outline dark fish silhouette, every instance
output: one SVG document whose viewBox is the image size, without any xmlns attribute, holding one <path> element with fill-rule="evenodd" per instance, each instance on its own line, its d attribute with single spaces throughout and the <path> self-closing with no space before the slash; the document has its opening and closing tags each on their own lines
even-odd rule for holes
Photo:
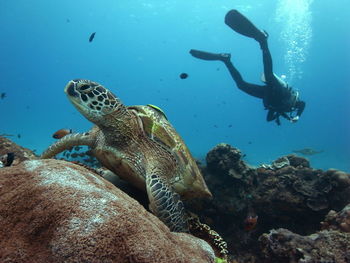
<svg viewBox="0 0 350 263">
<path fill-rule="evenodd" d="M 12 152 L 10 152 L 5 154 L 1 156 L 0 157 L 0 161 L 2 165 L 6 167 L 7 166 L 11 166 L 12 162 L 13 163 L 15 156 L 16 155 Z"/>
<path fill-rule="evenodd" d="M 181 79 L 186 79 L 188 76 L 188 74 L 186 73 L 181 73 L 180 76 Z"/>
<path fill-rule="evenodd" d="M 306 156 L 310 156 L 316 154 L 321 153 L 324 151 L 322 150 L 320 151 L 314 150 L 310 148 L 306 148 L 298 150 L 293 150 L 294 153 L 298 153 Z"/>
<path fill-rule="evenodd" d="M 77 158 L 78 156 L 78 154 L 76 153 L 72 153 L 71 156 L 73 158 Z"/>
<path fill-rule="evenodd" d="M 95 36 L 96 32 L 94 32 L 90 35 L 89 40 L 89 42 L 92 42 Z"/>
<path fill-rule="evenodd" d="M 83 147 L 79 146 L 76 146 L 75 145 L 74 150 L 78 151 Z"/>
<path fill-rule="evenodd" d="M 0 94 L 0 98 L 3 99 L 6 97 L 6 93 L 4 92 Z"/>
</svg>

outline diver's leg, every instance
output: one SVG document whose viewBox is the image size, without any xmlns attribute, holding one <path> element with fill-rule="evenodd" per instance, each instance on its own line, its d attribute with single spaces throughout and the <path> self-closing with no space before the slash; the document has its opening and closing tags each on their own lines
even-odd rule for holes
<svg viewBox="0 0 350 263">
<path fill-rule="evenodd" d="M 238 88 L 248 94 L 255 97 L 259 98 L 263 98 L 266 87 L 267 86 L 263 86 L 249 83 L 243 80 L 242 76 L 239 72 L 234 66 L 230 60 L 226 60 L 228 61 L 224 61 L 224 63 L 229 71 L 230 74 L 234 80 Z"/>
<path fill-rule="evenodd" d="M 266 83 L 272 83 L 276 80 L 274 75 L 273 72 L 273 65 L 272 58 L 268 45 L 267 38 L 268 36 L 266 32 L 266 36 L 265 38 L 257 39 L 255 39 L 259 42 L 261 50 L 262 50 L 263 60 L 264 72 Z"/>
<path fill-rule="evenodd" d="M 229 53 L 213 53 L 192 49 L 191 48 L 190 53 L 190 54 L 195 57 L 200 59 L 214 61 L 214 60 L 219 61 L 223 61 L 226 66 L 239 89 L 240 89 L 250 95 L 259 98 L 263 98 L 264 96 L 265 86 L 258 85 L 245 82 L 242 77 L 241 75 L 236 68 L 235 68 L 230 60 L 231 56 Z"/>
</svg>

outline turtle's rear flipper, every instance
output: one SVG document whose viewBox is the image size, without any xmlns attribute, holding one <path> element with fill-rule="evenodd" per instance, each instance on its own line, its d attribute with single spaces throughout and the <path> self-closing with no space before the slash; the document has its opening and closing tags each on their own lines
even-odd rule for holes
<svg viewBox="0 0 350 263">
<path fill-rule="evenodd" d="M 263 31 L 259 30 L 251 21 L 242 14 L 236 10 L 234 9 L 228 12 L 225 17 L 225 23 L 232 29 L 238 33 L 248 37 L 253 38 L 259 42 L 263 41 L 267 38 L 267 34 Z"/>
<path fill-rule="evenodd" d="M 150 203 L 150 210 L 159 218 L 169 227 L 171 231 L 180 232 L 189 232 L 187 219 L 185 213 L 184 206 L 178 194 L 172 190 L 165 180 L 158 176 L 153 174 L 146 176 L 146 184 L 147 192 Z"/>
</svg>

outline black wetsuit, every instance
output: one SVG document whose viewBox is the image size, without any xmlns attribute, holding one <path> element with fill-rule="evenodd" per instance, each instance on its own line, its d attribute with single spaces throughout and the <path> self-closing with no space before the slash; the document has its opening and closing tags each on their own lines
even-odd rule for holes
<svg viewBox="0 0 350 263">
<path fill-rule="evenodd" d="M 302 113 L 305 107 L 305 102 L 300 100 L 299 100 L 297 92 L 287 85 L 283 85 L 276 77 L 273 73 L 272 59 L 267 42 L 267 38 L 264 39 L 259 41 L 262 50 L 265 80 L 265 85 L 252 84 L 244 81 L 241 75 L 229 59 L 222 60 L 225 64 L 238 87 L 240 89 L 250 95 L 262 99 L 266 110 L 268 110 L 267 121 L 275 120 L 278 125 L 280 125 L 279 115 L 289 120 L 293 120 L 297 116 L 299 117 Z M 295 116 L 293 116 L 293 112 L 297 112 Z"/>
</svg>

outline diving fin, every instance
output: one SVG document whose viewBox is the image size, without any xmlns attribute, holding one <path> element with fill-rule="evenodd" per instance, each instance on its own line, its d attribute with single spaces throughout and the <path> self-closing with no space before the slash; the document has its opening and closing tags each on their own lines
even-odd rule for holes
<svg viewBox="0 0 350 263">
<path fill-rule="evenodd" d="M 236 10 L 234 9 L 228 12 L 225 17 L 225 23 L 232 29 L 238 33 L 243 35 L 254 39 L 260 42 L 266 39 L 267 37 L 267 33 L 258 29 L 251 21 L 242 14 Z"/>
<path fill-rule="evenodd" d="M 225 61 L 229 61 L 231 56 L 229 53 L 212 53 L 199 50 L 191 49 L 189 53 L 194 57 L 199 58 L 197 59 L 208 60 L 216 60 Z"/>
</svg>

